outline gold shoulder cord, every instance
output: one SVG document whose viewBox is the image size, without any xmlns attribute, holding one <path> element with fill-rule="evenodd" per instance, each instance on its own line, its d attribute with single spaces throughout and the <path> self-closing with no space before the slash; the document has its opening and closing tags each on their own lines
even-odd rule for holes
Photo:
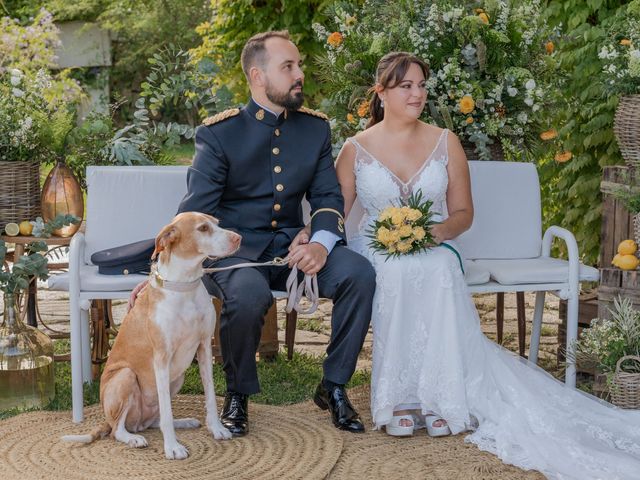
<svg viewBox="0 0 640 480">
<path fill-rule="evenodd" d="M 232 117 L 237 115 L 241 112 L 239 108 L 231 108 L 233 109 L 228 109 L 215 115 L 214 115 L 203 120 L 202 124 L 208 126 L 215 124 Z"/>
<path fill-rule="evenodd" d="M 329 117 L 327 115 L 322 112 L 310 109 L 305 107 L 300 107 L 297 111 L 302 113 L 321 118 L 326 121 L 329 121 Z"/>
</svg>

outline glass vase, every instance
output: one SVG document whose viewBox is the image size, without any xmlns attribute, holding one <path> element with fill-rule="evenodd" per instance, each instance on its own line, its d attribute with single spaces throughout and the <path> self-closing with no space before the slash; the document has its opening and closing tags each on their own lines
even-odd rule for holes
<svg viewBox="0 0 640 480">
<path fill-rule="evenodd" d="M 0 411 L 11 409 L 16 407 L 21 408 L 43 407 L 49 404 L 55 396 L 53 343 L 49 337 L 35 328 L 24 324 L 20 318 L 16 294 L 4 294 L 4 313 L 0 330 Z"/>
<path fill-rule="evenodd" d="M 48 175 L 43 186 L 41 201 L 42 215 L 45 222 L 51 221 L 59 214 L 70 214 L 82 219 L 84 212 L 84 206 L 82 190 L 80 184 L 73 174 L 70 168 L 61 162 L 58 162 Z M 54 235 L 62 237 L 69 237 L 74 235 L 80 227 L 80 223 L 65 226 L 52 232 Z"/>
</svg>

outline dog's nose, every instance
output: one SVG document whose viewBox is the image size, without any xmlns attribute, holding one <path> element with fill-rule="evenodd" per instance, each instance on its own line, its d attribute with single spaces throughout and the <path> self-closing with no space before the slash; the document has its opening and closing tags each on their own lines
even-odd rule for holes
<svg viewBox="0 0 640 480">
<path fill-rule="evenodd" d="M 234 247 L 238 247 L 240 244 L 242 238 L 239 234 L 233 233 L 230 240 L 232 244 Z"/>
</svg>

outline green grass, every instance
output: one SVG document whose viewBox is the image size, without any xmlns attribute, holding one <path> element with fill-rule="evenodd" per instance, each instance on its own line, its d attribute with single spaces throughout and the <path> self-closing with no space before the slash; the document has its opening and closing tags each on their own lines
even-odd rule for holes
<svg viewBox="0 0 640 480">
<path fill-rule="evenodd" d="M 258 374 L 260 379 L 262 391 L 258 394 L 252 396 L 251 400 L 257 403 L 276 405 L 294 404 L 311 398 L 322 376 L 322 358 L 296 353 L 291 361 L 287 360 L 285 354 L 281 353 L 272 361 L 258 361 Z M 43 409 L 53 411 L 71 409 L 71 377 L 70 364 L 66 362 L 60 362 L 55 365 L 55 385 L 56 394 L 54 400 Z M 189 366 L 185 376 L 185 381 L 180 393 L 191 394 L 203 394 L 202 386 L 197 365 Z M 84 389 L 84 406 L 99 403 L 99 380 L 89 385 L 85 384 Z M 223 371 L 221 365 L 214 365 L 214 381 L 217 394 L 222 395 L 226 389 Z M 370 382 L 370 373 L 365 371 L 357 371 L 348 385 L 350 387 L 366 384 Z M 6 411 L 0 411 L 0 419 L 4 419 L 26 411 L 13 409 Z M 64 352 L 66 347 L 62 342 L 56 342 L 56 353 Z"/>
<path fill-rule="evenodd" d="M 297 328 L 302 330 L 314 332 L 319 333 L 324 333 L 325 329 L 322 320 L 319 318 L 298 318 L 297 324 Z"/>
<path fill-rule="evenodd" d="M 546 325 L 542 325 L 541 330 L 541 335 L 544 336 L 556 336 L 557 334 L 557 326 Z"/>
</svg>

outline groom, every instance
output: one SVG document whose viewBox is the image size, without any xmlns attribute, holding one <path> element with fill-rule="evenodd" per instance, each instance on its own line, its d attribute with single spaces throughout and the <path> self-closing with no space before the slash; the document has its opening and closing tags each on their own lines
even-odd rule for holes
<svg viewBox="0 0 640 480">
<path fill-rule="evenodd" d="M 306 274 L 317 274 L 320 296 L 333 299 L 332 333 L 323 367 L 324 376 L 315 393 L 314 400 L 321 409 L 329 409 L 335 427 L 353 432 L 364 432 L 364 426 L 347 398 L 344 386 L 354 372 L 357 358 L 369 326 L 375 283 L 374 269 L 366 259 L 345 247 L 343 201 L 333 164 L 329 123 L 323 114 L 302 107 L 304 76 L 299 52 L 286 31 L 272 31 L 253 36 L 244 46 L 241 61 L 252 96 L 245 108 L 228 110 L 206 120 L 195 135 L 196 154 L 187 176 L 188 190 L 178 212 L 199 211 L 220 218 L 220 226 L 242 234 L 241 247 L 235 256 L 212 263 L 216 268 L 251 261 L 262 262 L 290 254 L 291 262 Z M 221 417 L 222 423 L 236 436 L 248 433 L 248 396 L 260 391 L 255 361 L 264 316 L 273 302 L 270 289 L 284 290 L 289 269 L 285 267 L 232 269 L 207 275 L 203 280 L 209 292 L 223 300 L 220 327 L 220 338 L 227 389 Z M 304 225 L 301 204 L 304 195 L 311 205 L 311 238 L 308 243 L 295 245 L 288 251 L 291 242 Z"/>
</svg>

